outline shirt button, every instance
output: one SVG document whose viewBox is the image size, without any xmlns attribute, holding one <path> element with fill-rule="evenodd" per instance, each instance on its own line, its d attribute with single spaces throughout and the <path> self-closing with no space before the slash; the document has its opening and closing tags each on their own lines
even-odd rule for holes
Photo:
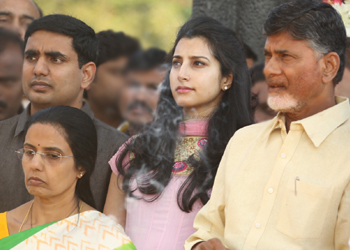
<svg viewBox="0 0 350 250">
<path fill-rule="evenodd" d="M 261 226 L 261 224 L 260 223 L 256 223 L 255 226 L 256 228 L 260 228 Z"/>
<path fill-rule="evenodd" d="M 286 156 L 286 153 L 282 153 L 281 156 L 283 158 L 287 157 Z"/>
<path fill-rule="evenodd" d="M 274 188 L 269 188 L 268 191 L 268 193 L 272 194 L 274 190 L 272 189 Z"/>
</svg>

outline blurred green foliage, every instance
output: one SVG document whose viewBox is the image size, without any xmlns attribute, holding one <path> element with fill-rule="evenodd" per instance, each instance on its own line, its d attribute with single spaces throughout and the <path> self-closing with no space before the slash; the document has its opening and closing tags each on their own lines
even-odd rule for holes
<svg viewBox="0 0 350 250">
<path fill-rule="evenodd" d="M 153 47 L 158 47 L 168 51 L 173 44 L 177 32 L 180 26 L 191 16 L 192 4 L 192 0 L 36 0 L 37 4 L 42 8 L 44 15 L 61 13 L 73 16 L 82 20 L 98 32 L 104 30 L 111 29 L 115 31 L 121 31 L 140 40 L 144 48 Z"/>
</svg>

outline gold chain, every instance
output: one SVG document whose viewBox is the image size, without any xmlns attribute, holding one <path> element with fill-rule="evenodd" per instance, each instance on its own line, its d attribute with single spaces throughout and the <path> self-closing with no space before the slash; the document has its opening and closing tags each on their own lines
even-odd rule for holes
<svg viewBox="0 0 350 250">
<path fill-rule="evenodd" d="M 30 206 L 26 215 L 20 227 L 19 232 L 21 232 L 22 228 L 28 217 L 29 213 L 31 210 L 33 206 L 34 202 L 34 199 Z"/>
<path fill-rule="evenodd" d="M 34 199 L 30 206 L 24 219 L 19 229 L 18 233 L 22 231 L 22 228 L 28 217 L 28 216 L 32 209 L 34 203 Z M 78 208 L 78 213 L 80 213 L 82 211 L 83 203 L 84 202 L 80 201 L 81 205 Z M 67 216 L 67 217 L 71 216 L 71 213 L 72 215 L 75 209 Z M 32 224 L 32 219 L 31 222 Z M 79 201 L 78 202 L 79 204 Z"/>
</svg>

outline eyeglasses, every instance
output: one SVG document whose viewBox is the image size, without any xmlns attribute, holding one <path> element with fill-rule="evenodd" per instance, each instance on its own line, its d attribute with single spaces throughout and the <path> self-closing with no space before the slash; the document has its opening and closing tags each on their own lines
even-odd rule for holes
<svg viewBox="0 0 350 250">
<path fill-rule="evenodd" d="M 35 155 L 37 154 L 41 155 L 42 159 L 45 164 L 52 165 L 56 165 L 60 163 L 62 159 L 63 158 L 72 157 L 74 156 L 63 156 L 61 153 L 52 151 L 43 152 L 41 153 L 33 151 L 35 150 L 24 148 L 16 150 L 15 152 L 17 153 L 19 159 L 26 162 L 32 161 Z"/>
</svg>

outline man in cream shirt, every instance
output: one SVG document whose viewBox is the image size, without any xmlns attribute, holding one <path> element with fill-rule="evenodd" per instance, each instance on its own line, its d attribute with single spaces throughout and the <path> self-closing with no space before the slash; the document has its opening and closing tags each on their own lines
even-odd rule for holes
<svg viewBox="0 0 350 250">
<path fill-rule="evenodd" d="M 273 120 L 243 128 L 235 134 L 228 145 L 219 167 L 210 200 L 197 215 L 193 226 L 198 230 L 186 241 L 185 249 L 204 250 L 278 250 L 284 249 L 293 250 L 306 249 L 310 250 L 349 249 L 350 225 L 350 111 L 349 99 L 334 97 L 334 87 L 342 78 L 345 62 L 346 35 L 342 19 L 331 6 L 318 0 L 296 0 L 279 6 L 270 13 L 264 25 L 264 32 L 267 37 L 264 53 L 266 58 L 264 71 L 269 87 L 268 105 L 279 113 Z"/>
</svg>

